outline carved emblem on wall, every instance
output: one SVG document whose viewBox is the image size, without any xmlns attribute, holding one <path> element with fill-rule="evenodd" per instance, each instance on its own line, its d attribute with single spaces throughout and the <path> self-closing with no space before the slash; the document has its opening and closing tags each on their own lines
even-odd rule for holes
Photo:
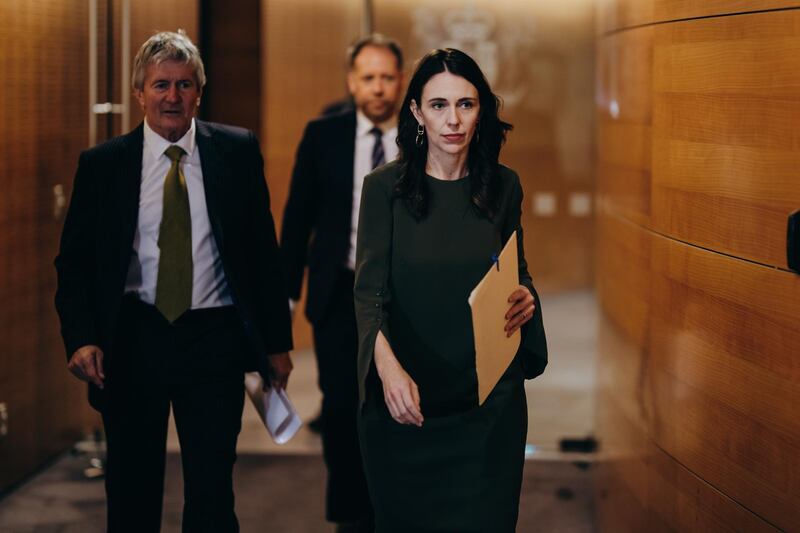
<svg viewBox="0 0 800 533">
<path fill-rule="evenodd" d="M 531 28 L 527 28 L 527 37 L 520 23 L 513 27 L 504 24 L 501 31 L 495 15 L 488 10 L 479 8 L 473 2 L 469 2 L 463 7 L 448 9 L 438 9 L 428 5 L 417 7 L 412 14 L 412 46 L 419 48 L 411 51 L 417 58 L 433 48 L 456 48 L 465 52 L 476 60 L 495 91 L 502 95 L 506 106 L 513 107 L 520 102 L 526 91 L 524 79 L 515 59 L 515 54 L 530 47 L 533 42 Z"/>
</svg>

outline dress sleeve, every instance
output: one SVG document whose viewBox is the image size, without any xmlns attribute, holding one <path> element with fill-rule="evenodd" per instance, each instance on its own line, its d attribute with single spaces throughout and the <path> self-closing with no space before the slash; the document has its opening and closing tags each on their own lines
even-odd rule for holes
<svg viewBox="0 0 800 533">
<path fill-rule="evenodd" d="M 528 269 L 524 253 L 524 237 L 521 222 L 521 209 L 523 197 L 523 193 L 518 176 L 514 173 L 511 181 L 509 205 L 506 218 L 503 224 L 502 235 L 503 242 L 506 242 L 513 232 L 517 231 L 519 274 L 520 284 L 528 288 L 534 297 L 536 307 L 532 318 L 521 329 L 522 338 L 518 355 L 521 359 L 524 373 L 526 379 L 531 379 L 543 373 L 548 361 L 548 354 L 540 301 Z"/>
<path fill-rule="evenodd" d="M 387 322 L 390 297 L 389 284 L 393 223 L 392 206 L 393 201 L 391 187 L 384 175 L 372 174 L 365 178 L 362 191 L 357 238 L 354 300 L 359 342 L 358 371 L 360 406 L 364 402 L 366 381 L 373 358 L 376 338 L 379 331 L 391 342 Z"/>
</svg>

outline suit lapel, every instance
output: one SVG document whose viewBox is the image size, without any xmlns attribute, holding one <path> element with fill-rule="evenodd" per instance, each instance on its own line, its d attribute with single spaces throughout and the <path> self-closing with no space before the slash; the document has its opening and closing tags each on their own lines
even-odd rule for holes
<svg viewBox="0 0 800 533">
<path fill-rule="evenodd" d="M 341 147 L 337 150 L 340 155 L 339 166 L 337 170 L 337 175 L 342 176 L 346 183 L 345 187 L 349 193 L 352 200 L 352 195 L 355 178 L 353 174 L 354 166 L 355 140 L 356 130 L 356 114 L 353 112 L 344 116 L 341 139 Z"/>
<path fill-rule="evenodd" d="M 224 151 L 215 138 L 212 129 L 204 122 L 197 120 L 196 140 L 200 155 L 207 209 L 212 230 L 218 249 L 222 252 L 224 248 L 224 234 L 221 222 L 222 203 L 224 198 L 223 189 L 229 181 L 230 169 L 228 165 L 224 163 Z"/>
<path fill-rule="evenodd" d="M 330 141 L 333 152 L 332 179 L 336 185 L 332 189 L 333 196 L 332 200 L 336 215 L 337 225 L 337 232 L 340 236 L 340 243 L 341 253 L 345 254 L 350 245 L 350 234 L 352 222 L 354 180 L 354 169 L 356 122 L 355 111 L 341 116 L 341 120 L 334 130 L 335 137 Z"/>
<path fill-rule="evenodd" d="M 136 129 L 121 138 L 121 144 L 120 179 L 116 181 L 117 192 L 116 196 L 118 208 L 117 212 L 120 222 L 120 260 L 126 273 L 130 260 L 131 252 L 138 220 L 141 180 L 143 140 L 143 127 L 141 123 Z"/>
</svg>

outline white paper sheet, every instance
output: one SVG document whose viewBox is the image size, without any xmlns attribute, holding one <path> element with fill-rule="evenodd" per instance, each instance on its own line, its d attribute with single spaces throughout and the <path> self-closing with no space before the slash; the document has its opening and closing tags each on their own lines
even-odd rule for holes
<svg viewBox="0 0 800 533">
<path fill-rule="evenodd" d="M 266 393 L 263 389 L 263 380 L 257 372 L 245 374 L 245 385 L 248 395 L 259 414 L 273 440 L 278 444 L 283 444 L 289 441 L 296 433 L 302 425 L 302 422 L 284 389 L 278 390 L 270 387 Z"/>
</svg>

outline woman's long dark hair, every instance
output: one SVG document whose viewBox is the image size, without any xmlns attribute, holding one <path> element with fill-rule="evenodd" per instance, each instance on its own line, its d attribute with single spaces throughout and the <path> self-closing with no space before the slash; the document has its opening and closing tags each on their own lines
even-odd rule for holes
<svg viewBox="0 0 800 533">
<path fill-rule="evenodd" d="M 478 65 L 470 56 L 457 49 L 447 48 L 430 51 L 420 60 L 410 81 L 398 118 L 398 134 L 400 177 L 395 188 L 395 194 L 402 199 L 409 210 L 417 220 L 424 218 L 428 209 L 428 189 L 425 177 L 428 149 L 427 138 L 423 135 L 424 140 L 421 146 L 416 144 L 418 122 L 411 112 L 412 99 L 420 108 L 422 104 L 421 96 L 424 86 L 434 76 L 445 71 L 465 79 L 477 88 L 480 110 L 479 122 L 469 147 L 467 170 L 470 183 L 472 204 L 478 213 L 490 219 L 497 213 L 500 183 L 497 177 L 499 152 L 512 125 L 501 120 L 498 115 L 501 101 L 493 92 Z"/>
</svg>

